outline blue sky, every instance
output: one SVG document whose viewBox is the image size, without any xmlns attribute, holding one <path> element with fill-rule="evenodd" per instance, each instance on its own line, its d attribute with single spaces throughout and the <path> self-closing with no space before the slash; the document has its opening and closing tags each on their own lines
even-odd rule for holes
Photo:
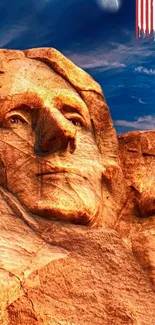
<svg viewBox="0 0 155 325">
<path fill-rule="evenodd" d="M 59 50 L 74 62 L 92 75 L 101 85 L 105 95 L 116 128 L 118 133 L 122 133 L 132 130 L 140 130 L 155 129 L 155 42 L 152 35 L 147 39 L 142 39 L 136 40 L 135 35 L 135 0 L 121 0 L 121 6 L 119 11 L 115 12 L 108 12 L 98 4 L 98 0 L 11 0 L 1 0 L 0 5 L 0 48 L 7 48 L 24 49 L 34 47 L 54 47 Z"/>
</svg>

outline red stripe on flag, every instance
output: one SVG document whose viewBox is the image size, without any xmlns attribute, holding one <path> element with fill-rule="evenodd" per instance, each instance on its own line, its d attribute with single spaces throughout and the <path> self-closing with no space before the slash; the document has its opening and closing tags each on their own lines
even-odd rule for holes
<svg viewBox="0 0 155 325">
<path fill-rule="evenodd" d="M 143 15 L 144 7 L 144 0 L 141 0 L 141 31 L 143 35 L 144 31 L 144 25 L 143 27 L 144 19 L 144 13 Z"/>
<path fill-rule="evenodd" d="M 151 0 L 151 33 L 153 30 L 153 0 Z"/>
<path fill-rule="evenodd" d="M 138 4 L 138 0 L 136 0 L 136 39 L 138 39 L 138 9 L 139 11 Z"/>
<path fill-rule="evenodd" d="M 146 0 L 146 36 L 149 36 L 149 25 L 148 27 L 149 23 L 149 13 L 148 0 Z"/>
</svg>

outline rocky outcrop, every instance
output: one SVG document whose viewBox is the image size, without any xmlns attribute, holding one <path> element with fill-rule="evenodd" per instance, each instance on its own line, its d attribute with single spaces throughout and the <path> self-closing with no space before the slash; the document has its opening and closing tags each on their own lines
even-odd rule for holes
<svg viewBox="0 0 155 325">
<path fill-rule="evenodd" d="M 136 132 L 131 132 L 118 136 L 119 144 L 119 154 L 122 168 L 125 178 L 127 182 L 128 192 L 128 198 L 132 197 L 132 201 L 134 209 L 132 212 L 127 215 L 134 216 L 133 221 L 131 221 L 132 226 L 131 232 L 135 231 L 139 228 L 150 227 L 154 227 L 154 218 L 152 218 L 155 214 L 155 188 L 154 184 L 155 176 L 155 131 L 134 131 Z M 128 224 L 130 223 L 128 218 L 125 219 Z M 126 230 L 129 234 L 130 231 Z"/>
<path fill-rule="evenodd" d="M 65 325 L 89 325 L 96 324 L 107 325 L 111 324 L 116 325 L 145 325 L 154 324 L 155 320 L 155 312 L 154 308 L 155 298 L 151 283 L 146 273 L 140 266 L 129 247 L 122 240 L 118 233 L 112 230 L 96 229 L 90 229 L 83 226 L 63 225 L 59 222 L 52 225 L 49 223 L 43 236 L 44 240 L 47 244 L 46 251 L 41 253 L 41 246 L 37 252 L 38 256 L 42 254 L 42 261 L 45 255 L 51 256 L 52 250 L 55 257 L 45 261 L 46 265 L 37 265 L 37 260 L 33 261 L 33 266 L 29 263 L 20 279 L 18 291 L 14 288 L 10 294 L 10 300 L 6 302 L 5 321 L 1 324 L 20 325 L 27 325 L 25 324 L 40 325 L 58 324 Z M 8 273 L 7 280 L 10 285 L 13 280 L 13 276 L 16 272 L 16 267 L 13 271 Z M 33 256 L 29 245 L 25 250 L 25 254 L 29 254 L 29 261 L 32 261 Z"/>
<path fill-rule="evenodd" d="M 117 224 L 117 230 L 132 249 L 134 254 L 148 275 L 155 289 L 155 221 L 155 187 L 154 183 L 155 179 L 155 131 L 136 131 L 134 132 L 130 132 L 119 136 L 119 154 L 122 165 L 122 169 L 127 182 L 128 192 L 126 203 L 123 209 Z"/>
<path fill-rule="evenodd" d="M 105 98 L 99 85 L 85 72 L 76 66 L 55 49 L 42 48 L 23 51 L 17 51 L 0 49 L 0 227 L 0 325 L 145 325 L 155 325 L 155 230 L 154 169 L 155 161 L 154 138 L 155 132 L 133 132 L 117 137 Z"/>
</svg>

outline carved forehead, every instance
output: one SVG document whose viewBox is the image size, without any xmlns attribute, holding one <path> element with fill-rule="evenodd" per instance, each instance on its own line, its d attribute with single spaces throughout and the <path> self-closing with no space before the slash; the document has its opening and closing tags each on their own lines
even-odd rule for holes
<svg viewBox="0 0 155 325">
<path fill-rule="evenodd" d="M 0 96 L 2 97 L 6 96 L 10 94 L 11 95 L 22 91 L 26 91 L 31 88 L 35 87 L 41 88 L 43 87 L 49 90 L 56 89 L 67 89 L 65 90 L 71 89 L 75 93 L 77 93 L 75 89 L 63 78 L 59 75 L 50 67 L 46 64 L 40 61 L 27 58 L 23 58 L 19 59 L 15 59 L 3 62 L 3 69 L 4 73 L 1 73 L 0 78 Z"/>
<path fill-rule="evenodd" d="M 63 105 L 69 105 L 77 107 L 81 107 L 85 113 L 86 117 L 89 118 L 88 109 L 85 103 L 75 89 L 62 77 L 58 74 L 50 67 L 46 64 L 38 60 L 31 59 L 27 58 L 22 58 L 18 59 L 12 59 L 5 62 L 5 67 L 4 71 L 0 76 L 0 119 L 2 120 L 8 111 L 22 104 L 31 107 L 36 108 L 50 105 L 53 105 L 58 108 Z"/>
</svg>

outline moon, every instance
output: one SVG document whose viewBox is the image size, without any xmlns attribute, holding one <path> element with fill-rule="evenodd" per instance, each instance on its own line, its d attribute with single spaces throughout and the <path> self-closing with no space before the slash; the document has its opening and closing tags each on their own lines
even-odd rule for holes
<svg viewBox="0 0 155 325">
<path fill-rule="evenodd" d="M 117 12 L 119 10 L 121 3 L 121 1 L 119 0 L 96 0 L 101 9 L 105 10 L 103 11 L 112 12 Z"/>
</svg>

